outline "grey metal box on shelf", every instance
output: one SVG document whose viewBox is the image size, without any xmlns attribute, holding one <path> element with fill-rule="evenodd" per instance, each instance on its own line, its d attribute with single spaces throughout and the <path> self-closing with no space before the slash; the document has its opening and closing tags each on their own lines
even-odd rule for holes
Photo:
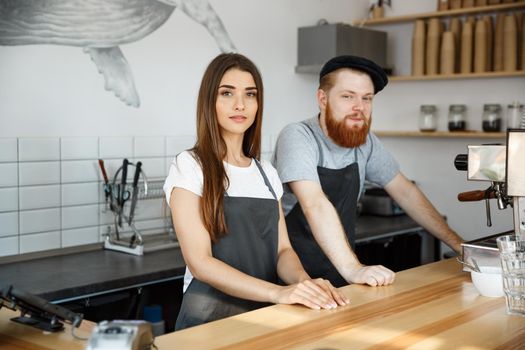
<svg viewBox="0 0 525 350">
<path fill-rule="evenodd" d="M 365 57 L 374 61 L 383 68 L 387 68 L 386 56 L 387 36 L 386 32 L 364 28 L 360 28 L 340 23 L 328 24 L 305 27 L 298 28 L 298 64 L 294 70 L 298 73 L 319 73 L 323 64 L 331 58 L 340 55 L 355 55 Z"/>
</svg>

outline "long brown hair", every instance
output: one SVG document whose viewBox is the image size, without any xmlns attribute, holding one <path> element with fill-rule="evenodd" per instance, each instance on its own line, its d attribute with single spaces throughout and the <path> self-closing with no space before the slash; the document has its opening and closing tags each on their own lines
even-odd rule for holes
<svg viewBox="0 0 525 350">
<path fill-rule="evenodd" d="M 226 156 L 226 144 L 221 135 L 217 117 L 216 104 L 219 86 L 223 75 L 229 70 L 234 68 L 252 74 L 257 90 L 257 98 L 258 108 L 254 123 L 248 128 L 244 134 L 242 149 L 245 156 L 260 160 L 261 136 L 263 105 L 263 85 L 261 75 L 253 62 L 243 55 L 234 53 L 219 54 L 208 66 L 201 81 L 197 104 L 197 142 L 192 150 L 203 171 L 203 190 L 201 200 L 201 212 L 204 224 L 210 235 L 212 242 L 216 242 L 227 233 L 227 228 L 224 214 L 223 201 L 224 194 L 229 184 L 229 180 L 224 169 L 223 160 Z"/>
</svg>

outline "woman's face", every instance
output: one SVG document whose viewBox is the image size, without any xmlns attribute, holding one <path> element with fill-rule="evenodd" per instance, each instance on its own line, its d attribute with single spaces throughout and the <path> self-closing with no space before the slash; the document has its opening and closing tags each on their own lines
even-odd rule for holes
<svg viewBox="0 0 525 350">
<path fill-rule="evenodd" d="M 243 134 L 254 122 L 258 108 L 257 95 L 258 92 L 252 75 L 248 72 L 242 71 L 233 67 L 224 74 L 219 85 L 216 103 L 216 109 L 219 127 L 220 127 L 222 136 L 239 134 Z"/>
</svg>

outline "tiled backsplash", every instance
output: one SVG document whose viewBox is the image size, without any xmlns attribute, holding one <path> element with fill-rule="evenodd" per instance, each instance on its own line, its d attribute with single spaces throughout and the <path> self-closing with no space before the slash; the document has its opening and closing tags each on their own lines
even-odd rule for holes
<svg viewBox="0 0 525 350">
<path fill-rule="evenodd" d="M 152 190 L 161 186 L 167 174 L 171 161 L 176 154 L 194 145 L 194 136 L 137 137 L 68 137 L 46 138 L 0 138 L 0 257 L 102 242 L 109 228 L 113 226 L 114 216 L 106 207 L 98 159 L 103 159 L 110 180 L 121 165 L 124 157 L 133 162 L 141 161 Z M 169 211 L 161 195 L 150 199 L 138 200 L 134 225 L 144 234 L 161 232 L 171 225 Z M 274 138 L 263 137 L 262 158 L 270 159 Z M 128 174 L 128 182 L 132 181 L 133 174 Z"/>
</svg>

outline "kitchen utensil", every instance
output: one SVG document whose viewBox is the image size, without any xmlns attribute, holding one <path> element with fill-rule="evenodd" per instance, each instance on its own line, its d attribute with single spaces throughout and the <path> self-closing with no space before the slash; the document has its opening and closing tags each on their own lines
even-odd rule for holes
<svg viewBox="0 0 525 350">
<path fill-rule="evenodd" d="M 124 206 L 124 204 L 127 199 L 123 198 L 125 197 L 126 190 L 127 172 L 129 162 L 128 159 L 124 158 L 122 166 L 121 182 L 120 186 L 119 197 L 119 205 L 118 222 L 118 226 L 122 228 L 122 218 Z M 129 191 L 127 195 L 129 199 Z"/>
<path fill-rule="evenodd" d="M 135 170 L 133 182 L 132 187 L 132 192 L 131 205 L 128 219 L 128 223 L 131 225 L 134 215 L 134 213 L 136 205 L 138 198 L 138 183 L 141 171 L 142 162 L 138 161 L 135 166 Z"/>
<path fill-rule="evenodd" d="M 104 190 L 105 196 L 106 210 L 109 204 L 110 211 L 114 209 L 113 206 L 111 188 L 105 167 L 104 162 L 102 159 L 97 160 L 103 177 L 104 183 L 103 191 Z"/>
<path fill-rule="evenodd" d="M 462 258 L 458 256 L 456 259 L 457 261 L 463 265 L 468 268 L 472 271 L 479 272 L 481 272 L 477 263 L 473 264 L 470 264 L 461 259 Z M 472 262 L 472 259 L 471 260 Z"/>
</svg>

